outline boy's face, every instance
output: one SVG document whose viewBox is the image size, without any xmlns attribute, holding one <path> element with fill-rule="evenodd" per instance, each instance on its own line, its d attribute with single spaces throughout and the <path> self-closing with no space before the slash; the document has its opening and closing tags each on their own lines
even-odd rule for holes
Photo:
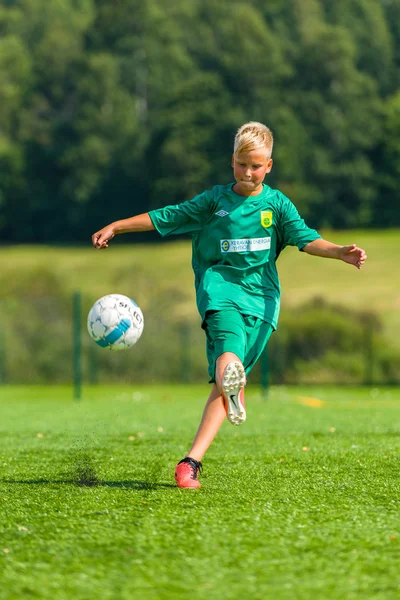
<svg viewBox="0 0 400 600">
<path fill-rule="evenodd" d="M 245 196 L 258 195 L 262 190 L 262 184 L 266 174 L 271 171 L 273 162 L 268 156 L 267 151 L 263 149 L 256 149 L 249 152 L 234 154 L 232 157 L 232 165 L 234 172 L 234 177 L 237 183 L 233 187 L 234 191 L 240 195 Z"/>
</svg>

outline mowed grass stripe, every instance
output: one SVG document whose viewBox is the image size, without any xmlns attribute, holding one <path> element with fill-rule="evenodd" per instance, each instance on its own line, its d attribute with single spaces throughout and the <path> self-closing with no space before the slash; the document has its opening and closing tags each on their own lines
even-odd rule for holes
<svg viewBox="0 0 400 600">
<path fill-rule="evenodd" d="M 187 449 L 200 417 L 208 387 L 145 387 L 135 388 L 85 388 L 83 402 L 73 402 L 70 388 L 1 388 L 0 393 L 0 510 L 0 598 L 109 598 L 180 599 L 293 598 L 308 599 L 399 598 L 400 589 L 398 570 L 400 555 L 399 505 L 400 391 L 395 389 L 380 390 L 381 405 L 376 390 L 364 388 L 272 388 L 266 400 L 257 388 L 248 387 L 248 421 L 241 428 L 225 424 L 204 460 L 203 486 L 199 491 L 179 490 L 173 483 L 173 467 Z M 297 402 L 296 397 L 317 398 L 325 403 L 319 411 Z"/>
</svg>

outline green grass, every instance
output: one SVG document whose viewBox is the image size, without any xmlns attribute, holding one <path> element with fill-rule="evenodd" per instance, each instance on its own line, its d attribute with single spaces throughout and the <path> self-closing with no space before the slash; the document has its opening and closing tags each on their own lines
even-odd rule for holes
<svg viewBox="0 0 400 600">
<path fill-rule="evenodd" d="M 194 296 L 190 241 L 178 241 L 149 245 L 122 245 L 117 237 L 106 251 L 96 252 L 89 244 L 83 248 L 51 248 L 38 246 L 1 247 L 0 252 L 2 267 L 0 275 L 0 298 L 20 295 L 33 297 L 45 294 L 70 294 L 78 288 L 91 300 L 111 292 L 125 293 L 134 298 L 146 313 L 163 309 L 170 319 L 181 320 L 185 318 L 198 320 Z M 282 286 L 282 305 L 284 310 L 303 303 L 317 296 L 354 309 L 376 311 L 382 318 L 386 334 L 392 343 L 400 347 L 400 295 L 400 273 L 397 262 L 400 230 L 360 231 L 339 232 L 321 231 L 322 235 L 331 241 L 344 244 L 355 242 L 366 249 L 369 257 L 366 264 L 361 271 L 337 261 L 329 261 L 305 255 L 292 248 L 286 249 L 279 258 L 278 265 Z M 51 251 L 51 261 L 47 260 Z"/>
<path fill-rule="evenodd" d="M 388 600 L 400 597 L 399 453 L 400 449 L 400 389 L 274 388 L 266 401 L 255 388 L 248 388 L 248 421 L 238 429 L 226 423 L 205 458 L 201 490 L 180 490 L 173 485 L 173 467 L 186 451 L 197 426 L 208 388 L 183 387 L 87 388 L 81 403 L 73 402 L 70 388 L 3 387 L 0 391 L 0 598 L 87 599 L 223 599 L 375 599 Z"/>
</svg>

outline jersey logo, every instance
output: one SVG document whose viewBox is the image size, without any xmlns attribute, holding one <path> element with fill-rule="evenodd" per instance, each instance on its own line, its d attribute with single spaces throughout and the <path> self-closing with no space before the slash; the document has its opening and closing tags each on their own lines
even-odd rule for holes
<svg viewBox="0 0 400 600">
<path fill-rule="evenodd" d="M 261 223 L 262 227 L 267 228 L 271 227 L 271 226 L 273 222 L 273 215 L 272 211 L 261 211 Z"/>
<path fill-rule="evenodd" d="M 228 215 L 229 214 L 228 212 L 224 210 L 221 210 L 215 213 L 215 214 L 220 217 L 223 217 Z"/>
<path fill-rule="evenodd" d="M 263 238 L 257 238 L 235 239 L 228 239 L 220 240 L 220 245 L 221 253 L 236 252 L 255 252 L 265 250 L 269 250 L 271 245 L 271 237 L 265 237 Z"/>
</svg>

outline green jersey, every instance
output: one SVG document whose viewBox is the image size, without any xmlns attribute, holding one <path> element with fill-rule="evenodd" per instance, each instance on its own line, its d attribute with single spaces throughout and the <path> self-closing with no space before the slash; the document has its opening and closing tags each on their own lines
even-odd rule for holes
<svg viewBox="0 0 400 600">
<path fill-rule="evenodd" d="M 162 235 L 189 233 L 192 237 L 192 265 L 194 269 L 197 306 L 203 321 L 207 311 L 235 308 L 244 314 L 260 317 L 276 328 L 279 314 L 280 302 L 280 285 L 275 263 L 281 251 L 288 245 L 297 246 L 300 250 L 307 244 L 321 237 L 316 231 L 308 228 L 291 201 L 280 192 L 264 185 L 260 195 L 245 197 L 237 194 L 232 190 L 234 183 L 226 186 L 216 186 L 188 201 L 151 211 L 149 215 L 157 231 Z"/>
</svg>

